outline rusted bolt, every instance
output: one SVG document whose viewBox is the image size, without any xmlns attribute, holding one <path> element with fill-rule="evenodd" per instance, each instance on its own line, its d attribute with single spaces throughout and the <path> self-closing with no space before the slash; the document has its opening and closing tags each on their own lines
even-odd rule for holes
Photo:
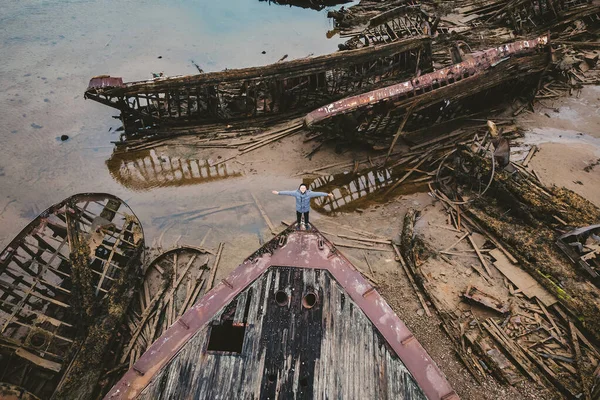
<svg viewBox="0 0 600 400">
<path fill-rule="evenodd" d="M 335 255 L 337 254 L 337 248 L 334 247 L 330 249 L 330 253 L 328 254 L 327 259 L 329 259 Z"/>
<path fill-rule="evenodd" d="M 415 339 L 414 335 L 412 334 L 411 334 L 400 342 L 403 346 L 405 346 Z"/>
<path fill-rule="evenodd" d="M 371 286 L 373 287 L 371 287 L 365 291 L 362 295 L 363 298 L 367 298 L 366 297 L 374 292 L 375 292 L 375 287 Z"/>
<path fill-rule="evenodd" d="M 455 393 L 457 392 L 452 391 L 451 392 L 441 397 L 441 400 L 458 400 L 459 398 L 459 396 Z"/>
<path fill-rule="evenodd" d="M 177 320 L 178 323 L 183 326 L 186 330 L 190 328 L 188 324 L 183 321 L 183 318 L 181 318 Z"/>
<path fill-rule="evenodd" d="M 138 375 L 143 376 L 145 375 L 145 373 L 136 367 L 135 364 L 134 364 L 132 368 Z"/>
</svg>

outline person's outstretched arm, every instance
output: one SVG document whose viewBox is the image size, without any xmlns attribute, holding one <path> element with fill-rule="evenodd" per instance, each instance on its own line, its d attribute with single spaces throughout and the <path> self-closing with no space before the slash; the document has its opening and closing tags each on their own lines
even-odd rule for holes
<svg viewBox="0 0 600 400">
<path fill-rule="evenodd" d="M 277 191 L 273 190 L 272 193 L 278 195 L 282 195 L 293 196 L 295 195 L 295 191 Z"/>
<path fill-rule="evenodd" d="M 311 198 L 317 197 L 321 197 L 328 196 L 332 198 L 333 198 L 333 194 L 332 193 L 318 192 L 311 192 L 310 195 Z"/>
</svg>

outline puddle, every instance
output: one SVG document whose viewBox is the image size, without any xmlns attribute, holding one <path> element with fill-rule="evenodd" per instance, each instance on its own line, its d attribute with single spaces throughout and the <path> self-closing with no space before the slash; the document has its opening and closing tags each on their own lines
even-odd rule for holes
<svg viewBox="0 0 600 400">
<path fill-rule="evenodd" d="M 313 209 L 324 214 L 330 214 L 338 212 L 345 212 L 360 211 L 374 204 L 383 204 L 395 196 L 385 196 L 389 188 L 406 174 L 407 168 L 371 168 L 355 174 L 349 173 L 344 173 L 317 178 L 308 184 L 311 191 L 331 192 L 335 198 L 322 197 L 313 199 Z M 394 195 L 411 194 L 426 190 L 428 186 L 422 182 L 411 182 L 410 178 L 392 191 Z M 413 175 L 412 179 L 419 178 Z"/>
<path fill-rule="evenodd" d="M 511 160 L 519 162 L 524 160 L 528 153 L 531 145 L 540 145 L 546 143 L 553 143 L 569 145 L 582 145 L 586 146 L 598 156 L 600 156 L 600 139 L 578 131 L 572 130 L 545 127 L 543 128 L 534 128 L 525 132 L 524 138 L 518 140 L 511 144 Z"/>
<path fill-rule="evenodd" d="M 239 177 L 243 176 L 242 171 L 232 163 L 224 163 L 213 166 L 218 160 L 201 160 L 189 157 L 168 154 L 168 150 L 159 150 L 151 149 L 135 152 L 115 153 L 106 163 L 112 177 L 119 183 L 127 188 L 138 191 L 149 190 L 159 187 L 194 185 L 213 181 Z"/>
</svg>

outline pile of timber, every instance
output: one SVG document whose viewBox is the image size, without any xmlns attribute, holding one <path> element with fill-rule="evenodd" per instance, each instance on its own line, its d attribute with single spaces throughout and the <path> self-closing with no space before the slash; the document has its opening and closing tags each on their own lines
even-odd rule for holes
<svg viewBox="0 0 600 400">
<path fill-rule="evenodd" d="M 438 192 L 442 202 L 446 206 L 450 223 L 447 229 L 453 229 L 460 233 L 460 239 L 448 249 L 454 248 L 461 240 L 468 239 L 480 261 L 480 266 L 470 266 L 482 277 L 478 296 L 466 296 L 472 287 L 467 287 L 463 300 L 468 307 L 454 307 L 443 301 L 437 281 L 423 271 L 423 265 L 435 254 L 446 261 L 451 270 L 456 270 L 455 261 L 448 259 L 453 253 L 446 251 L 436 251 L 419 236 L 413 227 L 419 213 L 411 208 L 405 216 L 400 241 L 399 259 L 410 281 L 418 283 L 417 296 L 428 298 L 441 320 L 440 326 L 449 335 L 458 356 L 477 381 L 481 383 L 488 374 L 503 382 L 514 386 L 526 379 L 566 397 L 591 399 L 592 393 L 598 390 L 598 383 L 595 379 L 600 363 L 600 355 L 593 336 L 567 308 L 560 304 L 559 299 L 546 290 L 521 268 L 521 262 L 510 253 L 511 248 L 500 243 L 492 234 L 485 230 L 442 194 Z M 471 236 L 476 230 L 488 236 L 486 248 L 479 248 Z M 508 291 L 508 297 L 499 299 L 486 293 L 499 286 Z M 485 300 L 493 299 L 494 303 Z"/>
<path fill-rule="evenodd" d="M 127 324 L 130 333 L 123 338 L 125 344 L 119 358 L 120 371 L 131 368 L 135 362 L 157 338 L 161 336 L 166 330 L 201 298 L 203 294 L 213 287 L 216 273 L 221 259 L 224 245 L 220 243 L 216 252 L 200 247 L 182 246 L 169 250 L 160 254 L 150 262 L 146 268 L 142 286 L 127 315 Z M 119 374 L 114 375 L 118 378 Z"/>
</svg>

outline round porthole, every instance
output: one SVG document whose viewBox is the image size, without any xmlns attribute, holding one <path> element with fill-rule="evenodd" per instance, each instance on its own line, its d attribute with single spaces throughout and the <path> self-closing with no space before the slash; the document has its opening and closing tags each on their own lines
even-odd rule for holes
<svg viewBox="0 0 600 400">
<path fill-rule="evenodd" d="M 309 292 L 304 295 L 304 296 L 302 300 L 302 304 L 304 308 L 310 309 L 310 308 L 314 307 L 318 300 L 317 295 L 313 292 Z"/>
<path fill-rule="evenodd" d="M 33 347 L 40 348 L 44 346 L 47 343 L 48 339 L 47 335 L 42 332 L 38 331 L 34 333 L 29 337 L 29 342 Z"/>
<path fill-rule="evenodd" d="M 286 292 L 281 290 L 278 290 L 275 295 L 275 299 L 278 305 L 283 306 L 287 305 L 288 303 L 288 296 Z"/>
</svg>

